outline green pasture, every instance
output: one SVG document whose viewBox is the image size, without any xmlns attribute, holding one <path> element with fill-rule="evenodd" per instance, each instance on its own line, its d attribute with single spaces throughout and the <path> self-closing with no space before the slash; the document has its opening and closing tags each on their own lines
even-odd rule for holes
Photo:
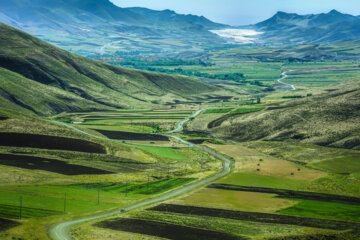
<svg viewBox="0 0 360 240">
<path fill-rule="evenodd" d="M 167 179 L 148 183 L 138 184 L 114 183 L 104 183 L 86 184 L 72 185 L 71 187 L 78 189 L 96 189 L 107 192 L 114 193 L 140 194 L 145 194 L 145 195 L 162 193 L 190 182 L 197 179 L 191 178 L 171 178 Z"/>
<path fill-rule="evenodd" d="M 262 187 L 270 188 L 289 189 L 296 189 L 308 183 L 307 181 L 291 179 L 279 177 L 274 177 L 255 174 L 247 173 L 232 173 L 226 177 L 216 182 L 221 183 L 239 185 L 243 186 Z"/>
<path fill-rule="evenodd" d="M 347 204 L 328 202 L 308 200 L 299 200 L 300 202 L 296 205 L 292 207 L 278 211 L 278 213 L 282 214 L 314 218 L 320 218 L 336 220 L 351 221 L 360 222 L 360 206 L 353 204 Z"/>
<path fill-rule="evenodd" d="M 152 146 L 149 146 L 133 145 L 137 148 L 144 150 L 160 157 L 168 158 L 178 160 L 183 160 L 188 159 L 187 157 L 179 153 L 177 150 L 169 148 Z"/>
</svg>

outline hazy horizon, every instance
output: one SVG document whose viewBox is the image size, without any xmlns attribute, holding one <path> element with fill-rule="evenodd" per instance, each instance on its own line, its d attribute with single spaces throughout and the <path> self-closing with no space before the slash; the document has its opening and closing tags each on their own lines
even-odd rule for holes
<svg viewBox="0 0 360 240">
<path fill-rule="evenodd" d="M 220 2 L 219 0 L 180 0 L 173 0 L 169 1 L 157 0 L 109 0 L 121 7 L 144 7 L 156 10 L 161 10 L 170 9 L 182 14 L 191 14 L 204 16 L 216 22 L 234 25 L 242 25 L 253 24 L 267 19 L 272 16 L 278 11 L 282 11 L 301 14 L 312 14 L 325 13 L 335 9 L 343 13 L 355 15 L 360 15 L 360 4 L 358 0 L 345 0 L 341 1 L 335 0 L 319 0 L 315 2 L 312 0 L 305 0 L 301 1 L 295 0 L 278 0 L 274 1 L 266 0 L 255 0 L 251 1 L 237 0 L 224 0 Z"/>
</svg>

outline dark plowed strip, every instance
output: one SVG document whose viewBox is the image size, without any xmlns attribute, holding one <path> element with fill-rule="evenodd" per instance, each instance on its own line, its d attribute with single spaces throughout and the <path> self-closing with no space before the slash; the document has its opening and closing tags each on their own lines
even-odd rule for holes
<svg viewBox="0 0 360 240">
<path fill-rule="evenodd" d="M 228 234 L 214 231 L 182 226 L 173 224 L 144 220 L 136 219 L 132 219 L 116 218 L 118 219 L 104 221 L 96 224 L 94 226 L 105 228 L 109 228 L 115 230 L 147 235 L 160 237 L 175 240 L 228 240 L 240 240 L 247 239 Z"/>
<path fill-rule="evenodd" d="M 20 133 L 12 133 L 0 132 L 0 146 L 23 147 L 36 148 L 56 150 L 76 151 L 80 152 L 95 153 L 106 154 L 106 150 L 105 147 L 99 144 L 79 139 L 52 136 L 44 135 L 26 134 Z"/>
<path fill-rule="evenodd" d="M 187 141 L 190 142 L 194 144 L 201 144 L 207 141 L 210 141 L 210 139 L 191 139 Z"/>
<path fill-rule="evenodd" d="M 13 221 L 5 219 L 0 218 L 0 231 L 4 231 L 9 229 L 20 225 L 20 223 Z"/>
<path fill-rule="evenodd" d="M 327 194 L 310 192 L 296 191 L 270 188 L 250 187 L 234 185 L 224 184 L 212 184 L 207 187 L 209 188 L 213 188 L 226 190 L 237 191 L 255 192 L 262 193 L 267 193 L 276 194 L 280 197 L 285 198 L 293 198 L 298 199 L 313 200 L 330 202 L 334 202 L 352 204 L 356 204 L 356 205 L 360 204 L 360 198 L 346 196 Z"/>
<path fill-rule="evenodd" d="M 93 129 L 93 130 L 97 131 L 107 137 L 111 139 L 125 140 L 129 140 L 148 141 L 169 141 L 169 138 L 164 136 L 152 134 L 134 133 L 130 132 L 114 131 L 101 130 Z"/>
<path fill-rule="evenodd" d="M 149 209 L 154 211 L 169 212 L 183 214 L 195 215 L 204 216 L 224 218 L 247 221 L 268 223 L 277 224 L 282 224 L 302 226 L 308 227 L 328 229 L 339 230 L 348 230 L 352 229 L 360 232 L 360 224 L 341 221 L 328 220 L 324 219 L 307 218 L 291 216 L 283 215 L 252 212 L 236 211 L 220 209 L 198 207 L 168 204 L 162 204 L 156 207 Z"/>
<path fill-rule="evenodd" d="M 4 154 L 0 154 L 0 164 L 3 165 L 16 167 L 33 170 L 43 170 L 62 174 L 67 175 L 89 175 L 100 174 L 111 174 L 112 172 L 94 168 L 78 165 L 70 164 L 64 161 L 57 160 L 53 159 L 44 158 L 29 156 L 20 155 Z"/>
</svg>

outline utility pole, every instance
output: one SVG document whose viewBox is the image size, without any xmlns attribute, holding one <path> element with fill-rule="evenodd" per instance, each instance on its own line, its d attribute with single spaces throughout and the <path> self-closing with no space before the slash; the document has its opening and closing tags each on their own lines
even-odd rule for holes
<svg viewBox="0 0 360 240">
<path fill-rule="evenodd" d="M 67 196 L 65 192 L 64 197 L 64 214 L 66 211 L 66 198 Z"/>
<path fill-rule="evenodd" d="M 20 199 L 20 209 L 19 218 L 22 219 L 22 200 L 23 200 L 21 196 Z"/>
</svg>

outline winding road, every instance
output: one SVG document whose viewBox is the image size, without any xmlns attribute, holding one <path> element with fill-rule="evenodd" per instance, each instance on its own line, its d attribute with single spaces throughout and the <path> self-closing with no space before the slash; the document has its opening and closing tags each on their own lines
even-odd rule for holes
<svg viewBox="0 0 360 240">
<path fill-rule="evenodd" d="M 278 79 L 277 82 L 283 85 L 289 86 L 291 89 L 290 91 L 295 91 L 296 89 L 297 88 L 293 85 L 283 82 L 282 81 L 286 79 L 287 77 L 288 79 L 288 77 L 287 73 L 292 71 L 294 70 L 290 70 L 288 71 L 284 71 L 282 74 L 282 78 Z"/>
<path fill-rule="evenodd" d="M 189 146 L 206 152 L 223 161 L 223 169 L 219 172 L 209 177 L 183 186 L 174 190 L 168 192 L 159 196 L 154 197 L 132 205 L 125 208 L 119 209 L 109 212 L 92 216 L 82 218 L 61 223 L 54 226 L 50 229 L 49 234 L 52 239 L 57 240 L 72 240 L 70 233 L 71 228 L 78 224 L 84 223 L 90 221 L 107 217 L 147 206 L 165 201 L 179 196 L 189 192 L 199 187 L 203 186 L 212 182 L 230 173 L 231 169 L 231 160 L 225 156 L 221 155 L 209 148 L 202 146 L 195 145 L 180 138 L 176 136 L 166 135 L 175 139 Z M 174 130 L 167 132 L 169 134 L 182 131 L 184 124 L 199 115 L 201 112 L 207 109 L 201 109 L 188 118 L 180 122 Z M 109 139 L 90 134 L 83 131 L 74 127 L 64 123 L 59 123 L 81 133 L 97 138 L 104 140 L 109 140 Z"/>
</svg>

